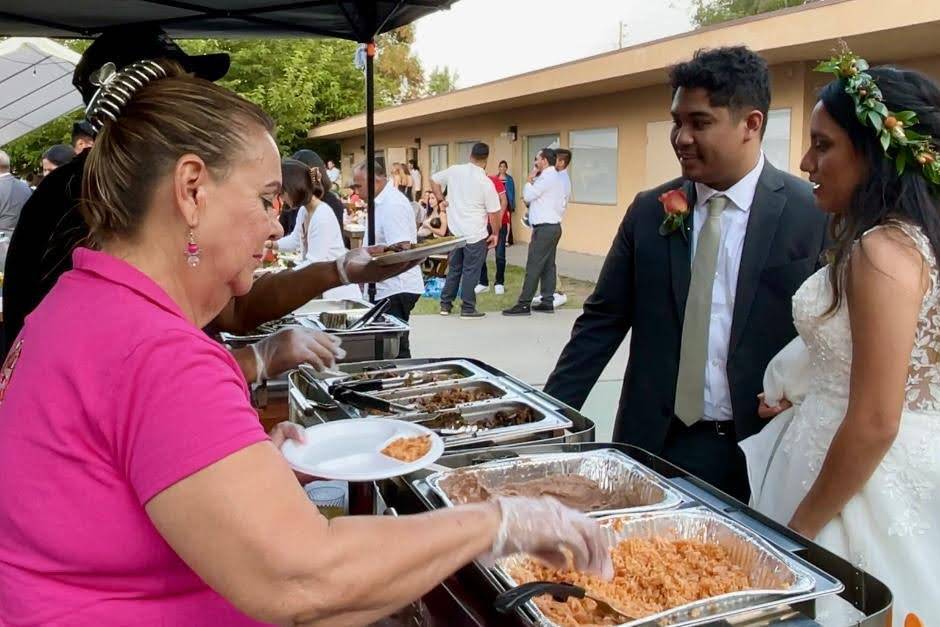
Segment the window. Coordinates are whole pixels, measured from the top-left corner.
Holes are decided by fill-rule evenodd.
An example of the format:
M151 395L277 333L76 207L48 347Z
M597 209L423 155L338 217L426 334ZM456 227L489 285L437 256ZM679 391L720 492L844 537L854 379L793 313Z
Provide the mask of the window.
M448 165L450 165L447 160L447 144L432 145L428 147L431 164L431 174L436 174L442 170L446 170Z
M480 140L473 140L469 141L456 142L456 148L455 163L460 164L465 163L469 161L472 148Z
M779 169L786 171L790 170L790 144L791 110L786 109L769 110L767 126L763 140L763 150L768 161Z
M671 144L671 133L674 122L670 121L651 122L646 125L646 161L645 188L651 188L656 187L667 181L681 176L681 168Z
M383 168L386 168L385 159L385 149L376 149L374 155L375 153L375 159L376 163Z
M536 135L526 136L526 162L523 171L526 175L532 169L535 157L542 148L556 148L560 147L560 136L557 132L552 134Z
M577 202L595 204L617 204L618 156L618 128L603 128L575 131L569 133L569 142L572 153L572 160L569 170L572 187L572 201Z

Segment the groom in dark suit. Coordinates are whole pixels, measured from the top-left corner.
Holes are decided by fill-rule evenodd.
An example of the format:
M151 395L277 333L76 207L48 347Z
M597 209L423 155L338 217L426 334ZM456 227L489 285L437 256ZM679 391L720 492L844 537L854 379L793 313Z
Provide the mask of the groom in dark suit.
M682 169L683 177L637 195L618 230L595 289L575 325L571 337L544 389L547 393L575 407L581 407L606 364L632 328L630 351L613 440L639 446L672 462L739 499L746 500L749 492L743 455L736 443L760 430L764 423L756 414L764 370L771 358L796 335L791 316L791 299L798 286L816 270L826 242L826 218L814 205L811 185L777 169L765 160L761 147L771 96L767 62L742 46L703 51L671 69L673 130L671 140Z

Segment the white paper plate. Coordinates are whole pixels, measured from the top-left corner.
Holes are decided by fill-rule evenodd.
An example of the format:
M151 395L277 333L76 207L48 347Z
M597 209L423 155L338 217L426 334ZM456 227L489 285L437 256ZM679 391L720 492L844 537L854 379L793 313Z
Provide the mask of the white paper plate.
M302 445L289 439L280 450L293 469L306 474L326 479L352 481L372 481L404 475L421 469L435 462L444 452L444 441L434 432L420 425L385 418L363 418L342 420L311 426L305 430L306 443ZM395 439L426 435L431 436L431 448L423 458L410 463L402 462L381 453L382 449Z
M382 266L424 259L431 255L444 254L465 246L466 242L466 238L457 238L444 241L440 243L423 246L399 252L382 255L374 258L377 264Z

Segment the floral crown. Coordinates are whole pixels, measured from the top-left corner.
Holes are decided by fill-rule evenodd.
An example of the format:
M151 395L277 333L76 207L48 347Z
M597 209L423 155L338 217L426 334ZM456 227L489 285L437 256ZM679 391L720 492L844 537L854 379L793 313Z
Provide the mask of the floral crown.
M876 132L887 158L893 161L900 176L908 166L918 167L929 182L940 188L940 155L935 147L935 141L932 136L920 134L911 129L918 124L917 114L912 111L891 112L885 105L883 95L872 77L867 71L870 66L866 60L855 55L843 41L842 48L837 55L817 66L814 71L833 74L845 84L845 92L853 99L859 121Z

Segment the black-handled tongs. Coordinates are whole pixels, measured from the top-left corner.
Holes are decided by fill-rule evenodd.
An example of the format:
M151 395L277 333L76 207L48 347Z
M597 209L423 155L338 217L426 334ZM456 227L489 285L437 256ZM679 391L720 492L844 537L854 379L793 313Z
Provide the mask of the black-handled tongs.
M356 330L364 327L370 324L381 316L387 310L390 305L390 299L386 298L381 300L376 304L360 318L348 327L346 331Z
M334 399L357 408L365 410L374 410L390 414L408 413L414 411L413 407L397 403L375 396L349 388L343 388L341 387L332 392Z

